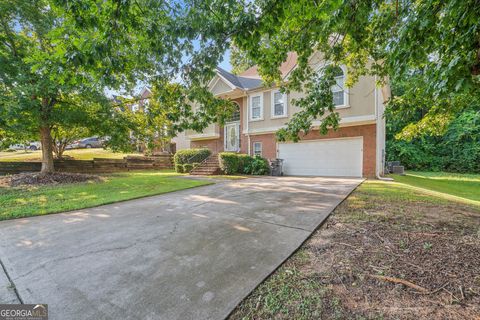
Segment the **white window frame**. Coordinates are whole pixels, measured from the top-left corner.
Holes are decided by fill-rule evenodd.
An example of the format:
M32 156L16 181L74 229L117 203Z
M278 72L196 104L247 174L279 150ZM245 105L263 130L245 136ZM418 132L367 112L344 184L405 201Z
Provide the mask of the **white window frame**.
M261 93L259 94L251 95L250 98L249 105L250 117L250 121L260 121L264 119L264 114L263 97L263 93ZM253 99L257 97L260 97L260 117L258 118L253 118Z
M279 90L272 90L271 93L271 117L272 119L279 118L284 118L288 116L287 105L288 105L287 94L283 93L283 104L284 106L282 115L275 115L275 100L274 98L276 93L281 93L281 91Z
M343 72L343 87L344 99L344 103L341 105L336 105L335 108L338 109L346 108L350 107L349 104L349 94L348 89L345 85L346 80L347 76L347 71L345 66L344 65L340 65L342 66L339 66ZM335 78L337 78L336 76ZM338 90L337 92L339 92ZM333 91L332 92L333 94Z
M254 142L253 143L253 156L257 156L256 151L256 145L259 146L259 152L260 152L259 156L261 157L263 153L263 146L262 142L258 141Z
M339 109L350 108L349 99L349 88L344 85L343 92L344 90L344 104L342 105L335 106L336 109ZM323 75L323 68L325 68L330 65L331 65L331 62L326 62L325 64L316 68L316 72L320 73L320 75ZM339 66L342 70L344 75L344 84L347 77L347 69L345 65L341 65Z

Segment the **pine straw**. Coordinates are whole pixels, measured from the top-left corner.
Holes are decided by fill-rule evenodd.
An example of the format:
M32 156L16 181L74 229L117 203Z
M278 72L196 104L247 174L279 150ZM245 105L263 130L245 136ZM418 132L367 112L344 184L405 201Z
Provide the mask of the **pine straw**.
M13 187L36 186L56 185L61 184L67 184L87 182L94 181L92 182L97 182L102 180L102 178L96 175L87 174L73 173L56 172L51 174L31 173L24 173L4 176L0 178L0 187Z

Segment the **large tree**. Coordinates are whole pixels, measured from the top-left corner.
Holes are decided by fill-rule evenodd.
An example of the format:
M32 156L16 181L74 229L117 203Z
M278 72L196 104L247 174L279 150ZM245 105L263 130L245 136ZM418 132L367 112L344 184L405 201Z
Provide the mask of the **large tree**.
M314 51L320 51L332 65L345 64L349 69L347 85L351 85L362 75L376 75L379 82L388 80L397 81L417 72L422 84L421 93L416 86L410 86L402 97L414 104L420 93L422 99L432 101L426 113L430 119L441 118L448 119L451 114L468 106L468 100L461 97L479 96L480 50L480 2L476 0L327 0L320 1L302 0L256 0L252 1L216 0L186 0L182 18L185 38L199 41L200 45L188 65L186 79L201 79L198 73L205 74L219 62L224 52L232 42L243 53L245 58L259 65L259 70L266 83L278 83L286 90L306 90L307 97L294 102L302 109L289 123L287 128L278 133L279 138L296 140L301 132L308 131L314 119L324 116L321 131L338 124L338 116L332 108L330 86L332 82L332 72L327 69L322 75L316 74L308 64L309 59ZM298 53L298 64L285 83L278 70L290 50ZM457 103L448 103L454 98ZM191 81L193 85L203 83ZM426 122L433 126L435 121Z
M121 108L105 95L108 90L129 89L150 74L158 74L165 69L160 63L164 58L168 65L178 66L178 61L181 57L173 53L178 39L163 29L170 24L171 8L168 1L137 0L133 1L98 1L94 0L68 1L46 0L0 0L0 116L4 130L12 133L31 132L39 135L42 143L42 173L53 172L52 128L87 127L112 136L111 142L127 141L127 128L119 130L114 126L127 124L126 118L121 114Z

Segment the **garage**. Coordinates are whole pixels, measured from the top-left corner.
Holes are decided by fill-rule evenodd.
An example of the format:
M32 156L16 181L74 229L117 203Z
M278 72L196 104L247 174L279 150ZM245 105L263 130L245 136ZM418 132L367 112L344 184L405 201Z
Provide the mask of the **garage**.
M283 168L284 175L317 176L333 176L356 177L362 177L363 153L363 137L355 137L353 138L323 139L319 140L303 141L296 143L280 143L278 146L278 158L284 159Z

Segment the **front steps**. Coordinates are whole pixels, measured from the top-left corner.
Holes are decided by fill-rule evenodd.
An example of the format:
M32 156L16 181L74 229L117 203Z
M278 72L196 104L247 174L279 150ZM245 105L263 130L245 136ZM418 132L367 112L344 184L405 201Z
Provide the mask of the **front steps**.
M218 159L218 154L214 154L207 158L207 159L191 170L190 175L212 175L221 174L221 170Z

